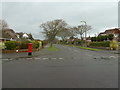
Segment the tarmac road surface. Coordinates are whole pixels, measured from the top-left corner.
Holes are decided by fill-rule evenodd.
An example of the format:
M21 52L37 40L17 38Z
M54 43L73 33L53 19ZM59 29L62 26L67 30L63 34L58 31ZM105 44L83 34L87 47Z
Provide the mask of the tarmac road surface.
M3 88L117 88L118 86L118 54L116 54L106 51L93 51L81 49L74 47L60 45L56 44L55 47L59 50L57 51L48 51L48 48L46 47L43 49L37 52L33 53L33 57L27 57L27 54L25 53L19 57L20 53L14 54L3 54L3 62L2 66L3 74L3 80L2 82Z

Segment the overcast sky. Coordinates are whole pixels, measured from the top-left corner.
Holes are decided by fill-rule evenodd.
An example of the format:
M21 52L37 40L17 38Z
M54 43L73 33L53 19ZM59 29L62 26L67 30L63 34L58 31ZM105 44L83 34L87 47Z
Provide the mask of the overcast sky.
M44 39L44 37L40 32L43 30L39 27L41 23L52 20L57 19L61 19L65 20L68 24L72 26L76 26L82 24L81 21L86 21L88 25L92 26L92 29L88 32L92 37L93 35L98 33L104 31L109 28L114 28L118 26L118 3L116 2L3 2L2 5L2 18L8 22L9 28L11 28L16 32L23 32L32 33L34 38Z

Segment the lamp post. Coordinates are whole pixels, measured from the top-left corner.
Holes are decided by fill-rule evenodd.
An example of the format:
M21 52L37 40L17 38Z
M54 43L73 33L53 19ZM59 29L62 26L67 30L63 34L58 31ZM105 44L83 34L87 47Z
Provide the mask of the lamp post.
M86 38L87 36L87 32L86 28L87 24L86 21L80 21L83 22L85 25L84 29L85 31L85 46L87 46Z

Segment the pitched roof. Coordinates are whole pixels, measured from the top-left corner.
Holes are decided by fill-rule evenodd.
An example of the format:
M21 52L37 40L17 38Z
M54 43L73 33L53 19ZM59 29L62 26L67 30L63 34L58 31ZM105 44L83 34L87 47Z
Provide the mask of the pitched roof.
M2 30L2 38L10 38L17 39L17 36L15 32L11 29L4 29L6 30Z
M105 35L110 34L120 34L120 28L117 28L113 29L109 29L104 32L102 32L98 35L107 34Z
M113 33L114 34L120 34L120 29L118 28L114 28L116 29L110 29L105 31L106 34L112 33L111 34Z

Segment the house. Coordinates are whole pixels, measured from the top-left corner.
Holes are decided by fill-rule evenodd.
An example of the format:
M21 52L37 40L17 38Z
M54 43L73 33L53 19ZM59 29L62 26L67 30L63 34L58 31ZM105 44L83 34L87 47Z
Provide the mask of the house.
M29 38L29 37L25 32L23 35L23 38Z
M105 32L101 32L98 36L105 36L107 34Z
M16 33L18 38L21 40L34 40L33 36L31 35L33 34L30 34L21 32L17 33L19 32Z
M0 40L8 40L6 41L11 40L15 40L16 41L18 39L16 33L11 29L3 29L5 30L0 30L0 31L2 34L0 36L1 39Z
M0 30L0 40L1 42L6 41L14 40L15 41L19 41L30 40L34 40L33 36L31 35L33 34L29 34L21 32L16 33L13 29L12 29L6 28L8 29Z
M101 33L97 36L103 36L111 34L113 34L115 39L118 39L116 40L120 41L120 28L116 28L114 29L109 29L104 32Z

